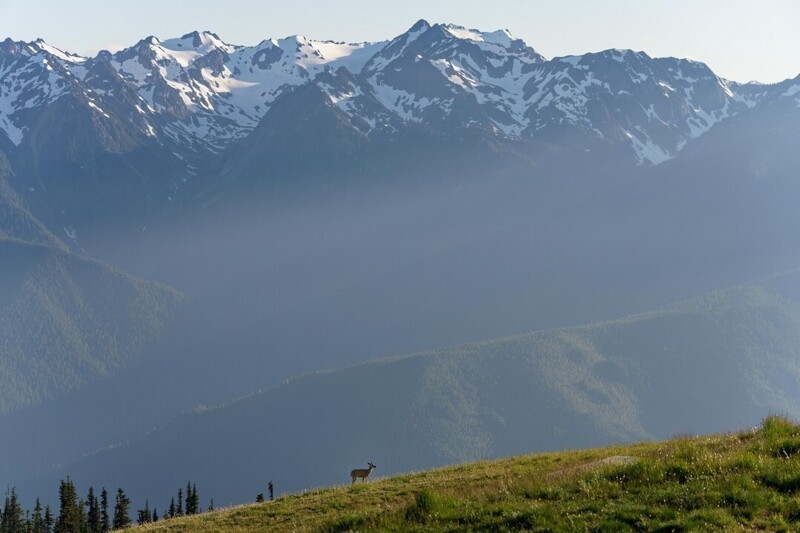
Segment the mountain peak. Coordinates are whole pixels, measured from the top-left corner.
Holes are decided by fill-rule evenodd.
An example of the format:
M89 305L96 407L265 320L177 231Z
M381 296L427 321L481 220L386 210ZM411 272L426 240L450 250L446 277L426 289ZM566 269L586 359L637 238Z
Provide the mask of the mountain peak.
M290 35L281 39L278 39L278 43L291 43L299 45L297 46L308 44L309 40L304 35L298 34L293 34L295 35Z
M222 41L215 33L208 31L193 31L178 38L174 38L160 41L160 45L165 49L175 52L193 52L192 57L181 58L181 61L189 61L197 54L203 55L212 50L219 49L227 52L231 52L237 48Z
M180 37L179 41L191 41L191 46L196 49L202 47L214 47L221 48L227 45L219 38L219 37L216 33L206 30L200 31L195 30Z
M418 32L426 30L431 27L429 23L425 20L424 19L420 19L407 31L412 32Z
M20 44L13 40L10 37L0 42L0 53L16 56L19 52L20 48Z
M67 52L48 44L43 38L38 38L29 45L37 52L44 52L53 56L63 61L70 63L81 63L86 62L87 58Z
M484 42L492 44L496 44L508 48L512 42L516 40L507 29L492 31L494 32L485 32L475 29L470 29L454 24L447 24L442 26L445 31L456 38L479 42Z
M614 60L621 63L628 62L635 58L638 59L650 60L651 59L649 55L642 51L635 51L631 49L621 49L614 48L610 49L604 50L597 54L603 57Z
M208 30L204 30L200 31L196 30L182 36L181 38L184 39L191 37L197 39L206 39L211 38L215 39L220 40L219 36L215 33Z

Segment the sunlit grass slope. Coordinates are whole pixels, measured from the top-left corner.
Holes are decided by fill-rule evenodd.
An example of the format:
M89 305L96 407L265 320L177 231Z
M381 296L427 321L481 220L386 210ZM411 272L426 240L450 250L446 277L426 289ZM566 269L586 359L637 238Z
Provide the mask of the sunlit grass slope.
M480 462L370 481L364 485L334 487L279 497L276 501L235 507L195 516L164 521L136 529L140 531L377 531L384 530L429 531L481 530L486 531L521 530L541 531L710 530L752 530L797 531L800 527L800 425L779 417L768 417L759 429L702 437L682 437L664 442L514 457L496 461Z

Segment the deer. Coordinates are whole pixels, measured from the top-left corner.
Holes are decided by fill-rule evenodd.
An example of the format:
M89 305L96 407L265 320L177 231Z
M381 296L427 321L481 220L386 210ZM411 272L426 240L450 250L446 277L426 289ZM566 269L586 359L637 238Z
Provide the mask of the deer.
M368 461L369 469L355 469L351 471L352 484L354 484L357 478L361 478L363 483L368 478L371 472L377 466L372 463Z

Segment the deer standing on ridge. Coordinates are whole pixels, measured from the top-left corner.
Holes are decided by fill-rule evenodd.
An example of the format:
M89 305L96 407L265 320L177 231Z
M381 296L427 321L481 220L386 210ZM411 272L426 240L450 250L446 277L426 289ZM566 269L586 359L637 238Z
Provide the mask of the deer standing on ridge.
M355 469L351 471L352 484L354 484L357 478L361 478L364 483L368 477L373 469L377 466L370 462L368 462L369 468L367 469Z

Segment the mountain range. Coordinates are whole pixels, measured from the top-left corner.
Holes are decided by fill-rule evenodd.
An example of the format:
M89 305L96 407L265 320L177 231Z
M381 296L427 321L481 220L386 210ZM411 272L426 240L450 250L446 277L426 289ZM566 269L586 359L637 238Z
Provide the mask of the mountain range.
M228 44L212 32L195 32L173 39L145 38L128 48L84 58L41 41L0 43L0 425L0 456L16 458L0 465L0 478L38 494L67 472L82 483L115 483L143 494L198 475L220 501L244 501L259 479L235 486L226 479L247 463L289 478L285 456L330 438L325 454L290 485L294 490L337 480L340 465L381 451L380 463L395 471L513 453L725 429L725 424L752 424L772 410L796 410L796 270L800 264L800 180L800 77L771 85L725 81L702 63L623 49L547 59L505 30L489 32L421 21L390 41L351 44L291 37L245 46ZM180 435L191 435L197 454L176 457ZM301 413L321 429L313 433L290 413ZM190 469L223 448L219 463ZM715 397L698 410L683 400ZM365 363L384 354L417 355ZM145 465L160 457L164 463L146 475ZM668 387L685 383L685 396ZM369 424L349 423L350 412Z
M511 151L500 159L519 158L518 165L541 164L556 151L562 161L590 149L593 159L612 156L632 165L655 165L673 158L717 124L785 100L798 103L800 78L772 85L735 83L718 77L703 63L675 58L652 58L645 53L618 49L548 60L507 31L485 32L420 20L401 36L385 42L352 44L310 40L301 36L265 40L254 46L230 45L211 32L194 32L175 39L145 38L131 47L89 58L70 54L40 40L28 43L5 40L0 48L0 139L19 181L15 185L35 213L69 240L95 234L106 224L142 230L166 214L231 194L231 182L266 182L272 190L300 180L324 187L341 186L341 175L373 180L392 174L419 174L454 143L473 143L480 156L500 150ZM418 149L433 145L415 161L408 162L406 144Z

